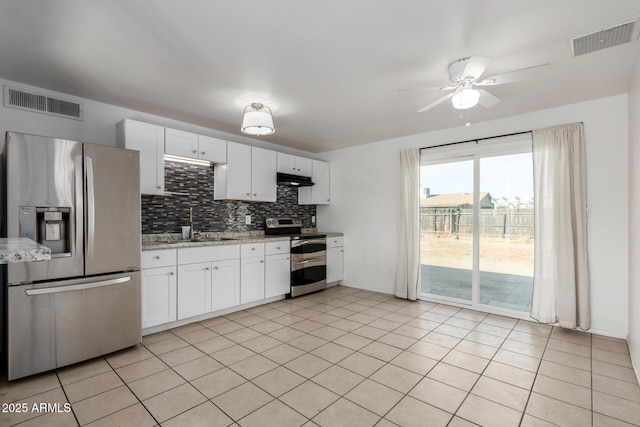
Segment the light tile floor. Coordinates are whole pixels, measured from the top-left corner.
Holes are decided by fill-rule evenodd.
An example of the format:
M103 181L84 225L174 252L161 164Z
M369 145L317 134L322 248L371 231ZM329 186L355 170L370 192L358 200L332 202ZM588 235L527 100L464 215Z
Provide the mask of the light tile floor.
M0 425L43 426L267 426L474 426L619 426L640 425L640 391L624 341L426 302L408 302L390 296L341 286L296 299L285 300L147 336L143 340L143 345L52 372L13 382L0 382L0 399L3 404ZM59 403L62 412L32 411L34 403ZM17 413L9 403L27 403L27 412ZM63 403L71 403L72 412L64 412Z

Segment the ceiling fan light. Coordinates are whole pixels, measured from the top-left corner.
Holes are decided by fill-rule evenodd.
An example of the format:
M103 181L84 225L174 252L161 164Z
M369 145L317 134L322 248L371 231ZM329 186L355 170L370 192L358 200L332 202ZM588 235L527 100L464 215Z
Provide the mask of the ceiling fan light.
M246 134L253 135L269 135L274 133L275 129L272 114L270 108L260 103L253 103L245 107L241 128L241 131Z
M457 109L468 109L473 107L478 104L480 95L479 91L475 89L465 87L452 96L452 101L453 107Z

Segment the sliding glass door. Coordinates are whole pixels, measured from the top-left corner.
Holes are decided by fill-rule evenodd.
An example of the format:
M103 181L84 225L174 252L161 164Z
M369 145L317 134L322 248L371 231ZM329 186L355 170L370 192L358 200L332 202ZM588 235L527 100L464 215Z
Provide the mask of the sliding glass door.
M420 226L421 236L420 243L422 292L448 299L472 302L473 240L473 229L472 216L474 163L472 159L459 159L455 161L421 167L421 183L430 183L427 187L421 186L420 213Z
M514 140L493 141L482 146L473 144L465 152L464 147L457 147L453 150L434 149L433 153L423 149L420 174L421 184L420 206L421 280L422 295L427 298L463 303L476 307L496 308L526 312L530 310L533 280L534 241L533 190L533 177L530 138L520 137Z

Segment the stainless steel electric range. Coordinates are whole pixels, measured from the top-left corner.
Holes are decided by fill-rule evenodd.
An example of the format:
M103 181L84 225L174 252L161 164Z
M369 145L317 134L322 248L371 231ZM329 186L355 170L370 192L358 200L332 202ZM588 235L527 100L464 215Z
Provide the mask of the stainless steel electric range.
M298 218L266 218L265 223L265 235L277 235L290 237L291 243L291 287L290 296L294 297L325 289L327 285L326 276L326 234L316 233L302 233L302 221Z

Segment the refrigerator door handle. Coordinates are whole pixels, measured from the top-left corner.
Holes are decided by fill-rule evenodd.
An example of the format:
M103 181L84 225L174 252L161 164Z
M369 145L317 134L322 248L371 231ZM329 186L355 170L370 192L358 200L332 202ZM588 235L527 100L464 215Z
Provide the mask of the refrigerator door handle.
M86 161L87 189L87 254L88 258L93 258L94 252L95 216L95 201L94 178L93 161L91 157L87 156Z
M49 288L35 289L28 289L24 292L29 296L49 294L81 290L89 289L99 287L124 283L131 281L132 277L130 276L119 278L89 283L66 286L53 287Z

